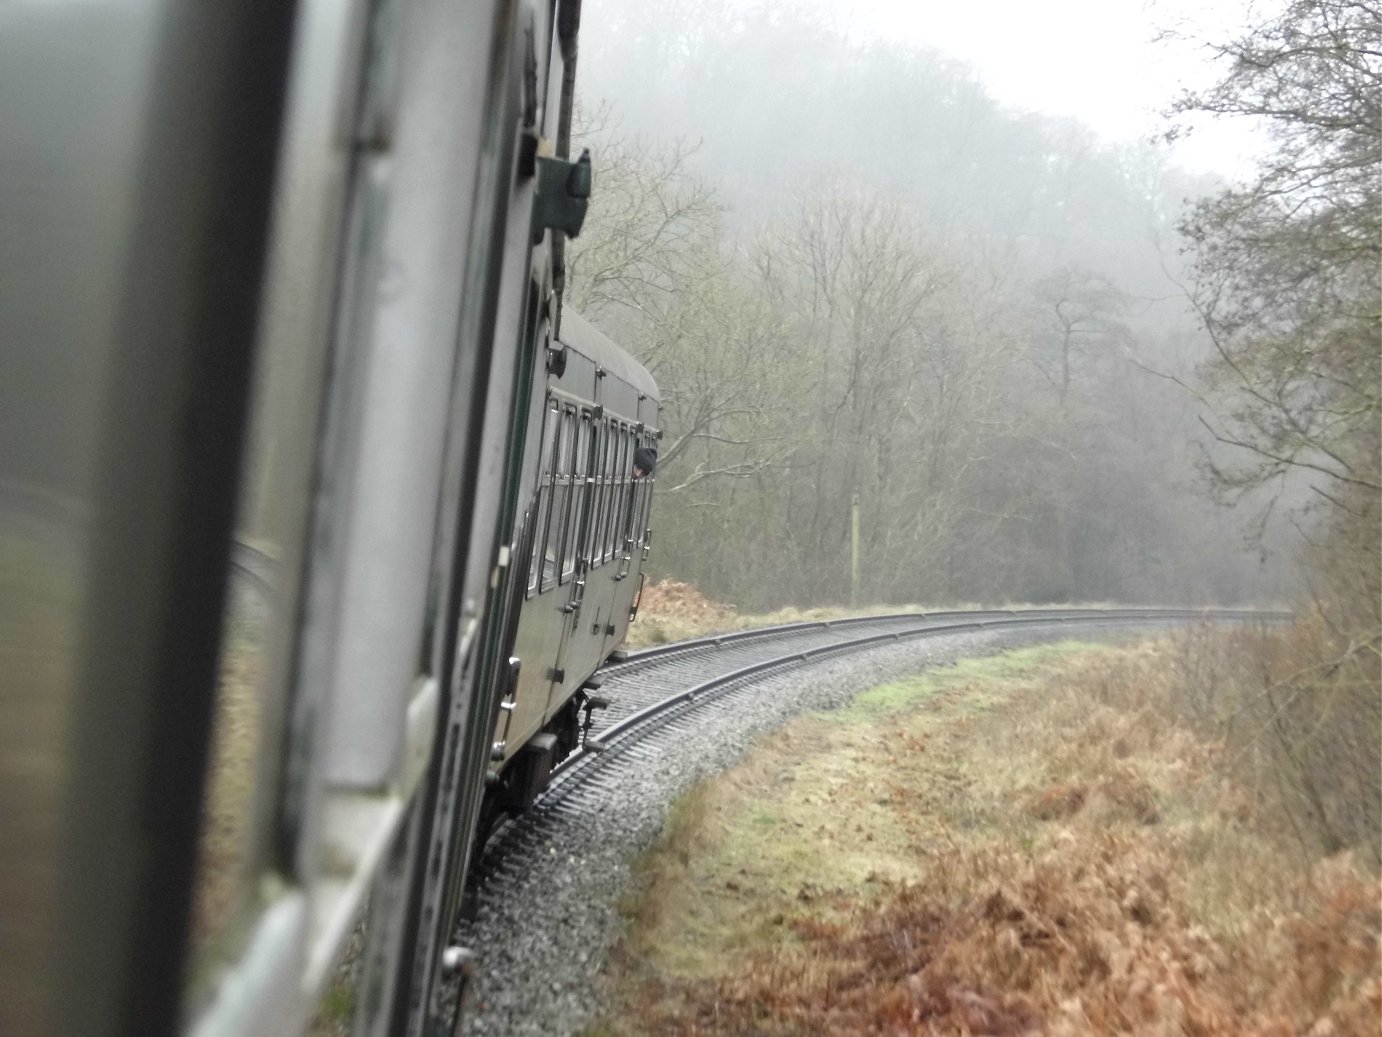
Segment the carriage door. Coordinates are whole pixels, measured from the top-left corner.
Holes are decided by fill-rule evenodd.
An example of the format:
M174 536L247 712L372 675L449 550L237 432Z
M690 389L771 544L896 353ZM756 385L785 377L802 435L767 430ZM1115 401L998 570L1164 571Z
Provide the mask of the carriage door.
M567 435L572 437L574 449L568 454L563 450L562 475L566 477L569 499L557 562L559 583L562 589L556 599L564 602L561 608L564 618L548 706L549 712L565 698L562 690L567 672L572 671L573 655L572 635L578 627L588 574L584 545L588 527L591 495L588 485L591 479L592 417L588 411L566 408L564 415Z

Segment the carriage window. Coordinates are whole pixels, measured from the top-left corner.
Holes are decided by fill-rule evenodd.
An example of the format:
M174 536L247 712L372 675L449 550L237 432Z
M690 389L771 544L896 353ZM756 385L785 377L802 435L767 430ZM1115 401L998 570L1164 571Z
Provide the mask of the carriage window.
M560 578L563 582L574 574L582 538L584 511L586 496L585 478L590 469L590 419L589 414L581 413L576 426L575 448L572 468L570 500Z
M633 479L630 473L628 512L628 527L627 534L631 548L640 540L639 521L644 484L643 480ZM634 450L640 445L636 437L631 444L631 457Z
M616 556L620 548L619 540L622 522L627 474L626 470L630 462L627 430L621 426L616 431L616 454L611 497L612 503L607 534L610 557Z
M553 498L544 552L541 590L545 590L557 583L557 568L561 553L562 539L568 525L571 499L572 466L574 453L575 424L573 411L568 407L563 409L560 417L561 433L556 452L556 467L553 485Z
M546 538L547 519L553 495L553 475L556 465L555 453L560 422L559 404L554 401L549 404L544 425L542 445L539 456L539 486L532 513L533 545L528 584L529 595L537 589L542 571Z
M608 561L612 555L609 530L612 515L614 511L614 499L617 483L618 445L618 423L611 422L607 429L607 449L604 500L604 508L599 536L602 559Z
M600 534L602 557L606 561L613 557L613 530L617 508L618 478L620 450L620 429L617 423L611 423L609 430L608 465L606 478L605 509Z
M625 455L621 469L621 489L619 549L625 552L629 547L629 541L632 535L633 515L637 485L632 477L632 467L636 441L632 430L627 430L625 438Z
M611 505L610 498L612 491L612 476L616 447L615 426L606 420L604 430L604 456L602 468L602 483L600 493L600 516L593 536L594 552L599 563L606 561L608 557L606 532Z
M603 522L605 506L605 489L607 485L608 457L608 427L606 422L600 421L593 426L592 433L594 442L591 472L594 482L591 490L590 523L585 555L590 567L598 566L603 560Z
M639 486L641 501L638 511L639 517L636 535L640 545L646 545L649 541L651 498L656 474L650 473L640 481Z
M621 549L631 552L638 537L637 530L639 503L641 499L642 481L632 479L632 467L634 450L638 441L630 434L628 446L628 457L629 471L625 473L625 490L621 510Z
M652 477L650 475L633 482L633 492L634 498L631 510L631 524L630 535L636 546L641 546L644 540L646 528L646 511ZM644 445L640 442L636 441L636 445Z

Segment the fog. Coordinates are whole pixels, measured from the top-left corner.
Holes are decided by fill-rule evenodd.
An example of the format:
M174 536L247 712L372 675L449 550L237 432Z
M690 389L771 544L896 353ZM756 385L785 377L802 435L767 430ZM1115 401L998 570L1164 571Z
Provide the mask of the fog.
M1151 140L1108 140L1074 118L1034 113L995 99L975 67L936 49L849 32L824 16L714 2L673 4L588 0L583 13L578 133L595 157L596 185L590 220L571 252L571 300L650 367L666 399L652 573L688 579L742 608L861 600L922 603L1096 601L1176 603L1262 601L1283 591L1284 571L1272 537L1253 539L1258 498L1230 510L1212 500L1204 471L1216 454L1197 372L1210 347L1190 304L1179 226L1187 199L1220 187L1215 178L1182 170ZM859 585L851 587L851 504L859 500Z

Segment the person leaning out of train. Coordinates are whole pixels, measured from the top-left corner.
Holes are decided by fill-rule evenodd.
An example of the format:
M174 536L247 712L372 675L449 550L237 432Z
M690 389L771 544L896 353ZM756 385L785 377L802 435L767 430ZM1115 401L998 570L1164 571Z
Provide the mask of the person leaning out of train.
M655 448L648 446L640 446L634 451L633 478L637 480L652 475L656 467L657 453Z

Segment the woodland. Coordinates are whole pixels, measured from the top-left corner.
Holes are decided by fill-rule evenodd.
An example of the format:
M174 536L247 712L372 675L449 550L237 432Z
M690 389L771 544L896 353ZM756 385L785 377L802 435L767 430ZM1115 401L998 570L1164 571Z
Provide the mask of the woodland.
M933 51L857 40L798 12L709 0L673 5L604 0L587 13L593 29L582 42L577 144L591 148L596 170L591 216L569 253L568 300L649 366L666 401L650 566L742 608L858 602L1020 602L1273 603L1302 591L1345 594L1377 613L1379 366L1379 16L1372 3L1295 3L1213 47L1222 76L1214 89L1167 100L1167 135L1207 112L1259 120L1271 143L1252 178L1237 184L1175 168L1158 141L1111 145L1077 122L1013 110L992 100L971 68ZM852 519L858 501L858 584L852 583Z

